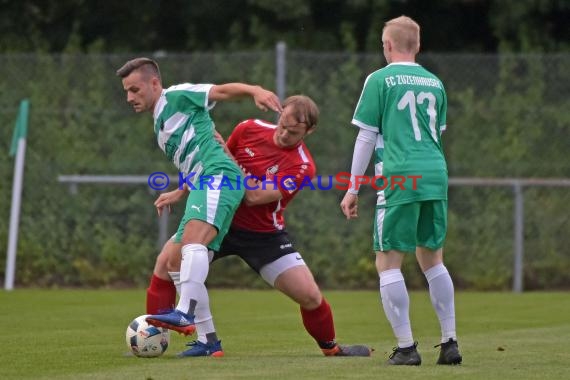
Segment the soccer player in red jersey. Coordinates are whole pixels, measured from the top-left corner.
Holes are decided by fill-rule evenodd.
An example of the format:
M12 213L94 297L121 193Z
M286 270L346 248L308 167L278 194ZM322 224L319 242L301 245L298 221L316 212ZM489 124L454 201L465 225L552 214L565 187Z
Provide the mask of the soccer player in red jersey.
M277 125L257 119L245 120L236 126L226 144L226 152L234 158L244 171L246 194L234 217L229 232L225 237L219 250L210 254L213 261L231 255L238 255L269 284L299 304L302 320L306 330L314 338L325 356L369 356L372 349L363 345L341 345L336 343L332 309L319 289L309 268L293 245L285 228L284 209L298 192L316 174L316 166L303 140L315 130L319 114L317 105L308 96L296 95L286 99ZM153 314L174 304L176 295L175 286L179 277L180 245L170 239L165 245L157 260L150 286L147 291L147 313ZM207 348L207 334L197 321L196 328L198 339L190 349L182 353L181 356L207 356L212 354ZM176 190L160 195L155 204L160 213L163 209L180 200L186 194L187 190Z

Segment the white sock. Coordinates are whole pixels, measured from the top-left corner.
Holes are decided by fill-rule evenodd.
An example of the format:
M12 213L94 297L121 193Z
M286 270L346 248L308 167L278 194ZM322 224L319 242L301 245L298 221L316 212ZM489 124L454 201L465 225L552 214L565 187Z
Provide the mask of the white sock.
M211 318L209 306L209 299L207 290L205 284L209 269L208 251L205 246L198 244L188 244L182 247L182 259L180 271L180 297L176 309L195 316L197 322Z
M213 319L211 316L210 319L205 321L199 322L196 323L196 326L197 340L203 343L207 343L208 340L206 334L213 333L216 331L214 326Z
M176 287L177 294L180 295L181 291L180 272L168 272L169 275L173 282L175 287Z
M379 274L380 280L380 290L381 300L386 316L392 327L394 333L398 341L399 348L409 347L414 344L409 317L409 298L403 275L399 269L392 269L384 271Z
M457 340L456 335L454 297L454 288L453 283L448 271L444 265L441 263L427 270L424 274L428 282L431 301L440 322L442 336L441 341L443 343L447 342L450 338Z
M202 302L197 303L194 311L195 319L195 323L197 335L197 339L203 343L207 342L206 334L213 333L216 331L214 326L213 319L209 305L209 298L207 292L205 292L205 296ZM206 289L204 285L204 290Z

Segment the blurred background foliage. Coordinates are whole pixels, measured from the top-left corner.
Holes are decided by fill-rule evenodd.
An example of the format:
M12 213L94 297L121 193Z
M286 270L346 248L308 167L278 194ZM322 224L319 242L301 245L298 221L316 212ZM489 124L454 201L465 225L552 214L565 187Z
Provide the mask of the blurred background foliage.
M322 110L318 132L306 139L323 177L350 169L355 129L348 126L365 77L384 64L379 49L379 35L384 21L404 13L417 19L423 27L421 63L442 78L447 88L449 101L448 129L443 138L451 176L570 178L570 114L569 29L565 27L570 11L567 1L438 1L324 0L279 2L256 0L214 1L141 1L108 3L102 8L100 1L70 0L57 2L0 0L0 137L6 153L0 155L0 247L6 246L14 159L7 154L20 99L30 98L31 108L16 276L18 286L144 286L148 280L158 249L157 240L158 222L152 203L158 194L143 185L80 185L75 196L55 179L62 174L149 174L156 171L176 172L156 146L150 115L135 115L127 104L115 70L133 56L148 55L159 60L165 85L189 81L214 83L245 81L275 89L275 42L287 41L287 95L303 93L313 97ZM292 238L322 286L330 288L376 288L378 283L372 250L373 191L369 189L362 194L360 219L349 223L343 219L338 206L342 191L302 191L286 212ZM450 192L449 229L445 260L459 289L508 289L512 283L513 219L513 196L510 188L451 187ZM566 288L570 287L569 188L526 188L525 193L525 285L527 289ZM209 280L210 286L265 287L264 283L241 262L232 258L213 263ZM249 100L220 104L211 112L218 128L227 137L237 122L252 116L274 121L276 115L260 113ZM424 279L410 255L404 268L410 287L422 287ZM169 220L169 230L174 232L183 208L178 206Z
M0 52L63 52L75 36L79 37L81 50L85 52L94 44L100 44L103 51L118 53L149 51L185 52L192 51L230 51L271 49L276 41L283 41L296 49L318 51L376 52L380 46L379 37L384 21L405 14L417 20L422 27L422 45L424 51L452 52L547 52L569 50L570 32L566 22L570 17L570 2L562 0L522 0L516 1L490 0L301 0L276 1L270 0L130 0L111 2L100 0L62 0L58 1L30 0L0 0Z

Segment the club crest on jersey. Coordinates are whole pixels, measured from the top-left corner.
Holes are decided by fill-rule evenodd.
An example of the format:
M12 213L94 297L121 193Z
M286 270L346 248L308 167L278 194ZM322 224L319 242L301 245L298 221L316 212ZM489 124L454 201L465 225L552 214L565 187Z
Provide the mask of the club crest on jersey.
M275 175L278 171L279 168L277 164L267 169L266 172L267 175Z

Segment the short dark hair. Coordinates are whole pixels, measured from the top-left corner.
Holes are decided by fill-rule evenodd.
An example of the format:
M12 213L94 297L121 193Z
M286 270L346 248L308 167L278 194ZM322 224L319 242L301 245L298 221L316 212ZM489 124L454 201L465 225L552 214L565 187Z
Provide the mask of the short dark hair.
M315 127L318 122L319 114L319 110L316 104L312 99L307 96L303 95L294 95L285 99L282 105L283 108L290 106L294 107L295 109L294 115L299 123L305 123L308 129Z
M149 58L139 57L128 61L120 68L116 71L116 75L122 78L129 76L133 71L140 70L144 74L150 76L154 76L161 80L160 70L157 63L153 60Z

